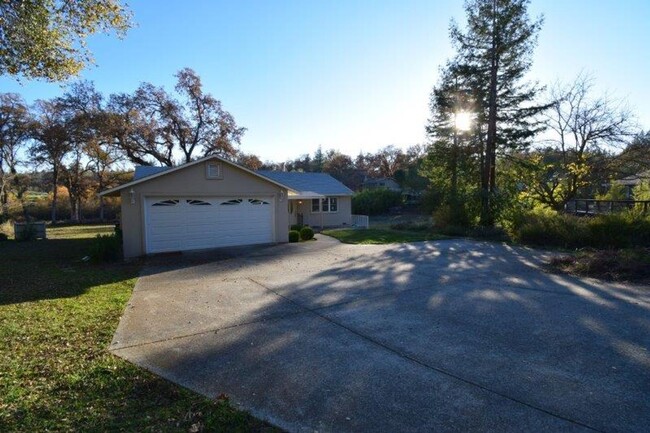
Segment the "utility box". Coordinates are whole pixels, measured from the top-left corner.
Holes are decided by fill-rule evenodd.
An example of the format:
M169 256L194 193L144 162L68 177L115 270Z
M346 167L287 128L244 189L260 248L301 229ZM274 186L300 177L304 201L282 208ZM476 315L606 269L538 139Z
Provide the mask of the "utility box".
M27 240L42 239L46 239L46 227L45 222L32 222L26 223L14 223L14 235L16 240Z

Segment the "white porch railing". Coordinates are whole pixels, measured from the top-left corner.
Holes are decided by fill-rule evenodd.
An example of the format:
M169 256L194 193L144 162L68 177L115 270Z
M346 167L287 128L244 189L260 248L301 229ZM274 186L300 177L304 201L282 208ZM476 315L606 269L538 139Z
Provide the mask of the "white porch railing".
M369 228L369 216L365 215L353 215L355 214L351 215L352 219L352 227L365 228L365 229Z

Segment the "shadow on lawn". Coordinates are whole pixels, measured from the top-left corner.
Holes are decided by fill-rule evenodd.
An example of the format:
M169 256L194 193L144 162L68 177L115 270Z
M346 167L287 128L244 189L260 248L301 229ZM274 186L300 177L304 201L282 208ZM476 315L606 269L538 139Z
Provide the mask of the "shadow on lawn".
M140 265L136 263L94 264L82 260L88 255L94 238L79 238L77 239L52 239L24 242L8 241L0 242L0 305L77 296L86 292L89 288L100 285L113 283L136 277Z
M560 429L582 425L601 430L635 431L650 424L650 354L650 294L643 289L545 273L540 267L549 256L543 252L494 243L452 240L387 247L337 246L324 245L321 251L278 247L226 263L181 263L148 267L148 274L179 280L173 308L183 308L187 280L232 278L231 286L220 285L228 290L247 290L238 281L247 277L276 295L274 302L262 302L246 315L258 318L253 324L230 323L212 331L151 344L146 350L124 348L117 353L179 383L209 395L229 393L259 416L265 416L285 427L296 427L292 422L328 419L325 429L372 430L433 430L444 427L445 419L460 422L459 429L497 430L505 425L538 428L535 420L546 420L545 428ZM153 327L171 319L158 311L149 324ZM319 254L311 265L290 266L311 254ZM219 315L218 293L214 295L214 315ZM287 303L294 305L299 311L287 314ZM326 257L340 255L339 261ZM348 416L335 416L343 410Z

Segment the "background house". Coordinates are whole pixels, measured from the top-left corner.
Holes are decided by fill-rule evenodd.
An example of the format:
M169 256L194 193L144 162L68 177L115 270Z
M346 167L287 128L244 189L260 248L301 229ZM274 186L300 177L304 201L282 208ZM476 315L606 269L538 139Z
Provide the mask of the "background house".
M394 179L390 178L366 178L361 186L362 190L378 189L382 188L397 192L401 192L402 188L400 186Z
M650 182L650 170L643 172L638 174L632 175L616 181L619 184L625 186L626 196L627 199L634 199L634 188L641 184L643 182Z

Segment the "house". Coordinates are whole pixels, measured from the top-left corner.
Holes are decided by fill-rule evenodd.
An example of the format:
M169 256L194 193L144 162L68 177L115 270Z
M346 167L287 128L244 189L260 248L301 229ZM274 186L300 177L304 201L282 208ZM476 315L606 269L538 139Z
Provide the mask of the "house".
M402 190L400 186L394 179L390 178L376 178L378 179L367 178L361 185L362 190L381 189L386 189L397 192L401 192Z
M289 226L300 222L319 227L349 225L351 221L351 191L327 174L303 173L256 172L216 156L210 156L176 167L137 167L133 181L102 192L100 196L121 196L121 222L124 256L128 258L155 253L244 245L287 242Z
M315 227L337 227L351 224L351 198L354 192L327 173L288 172L274 171L257 171L257 173L278 183L285 185L297 193L289 193L289 220L291 225L297 224Z
M624 186L626 191L626 199L633 199L634 195L633 191L636 186L640 185L643 181L650 182L650 170L634 175L628 176L622 179L614 181L617 183Z

